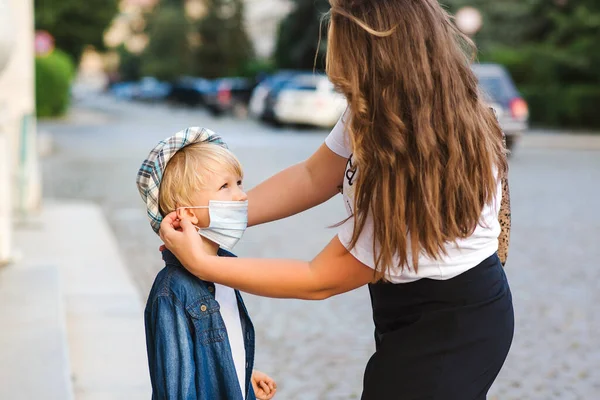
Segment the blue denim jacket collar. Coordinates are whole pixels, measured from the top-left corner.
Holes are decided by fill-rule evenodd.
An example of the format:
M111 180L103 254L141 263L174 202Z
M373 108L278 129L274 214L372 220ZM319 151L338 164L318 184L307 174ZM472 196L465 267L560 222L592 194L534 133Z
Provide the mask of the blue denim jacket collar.
M162 253L162 258L166 265L172 265L184 268L183 266L177 258L172 252L166 249ZM237 257L232 253L219 247L217 254L220 257ZM205 282L209 283L206 280Z

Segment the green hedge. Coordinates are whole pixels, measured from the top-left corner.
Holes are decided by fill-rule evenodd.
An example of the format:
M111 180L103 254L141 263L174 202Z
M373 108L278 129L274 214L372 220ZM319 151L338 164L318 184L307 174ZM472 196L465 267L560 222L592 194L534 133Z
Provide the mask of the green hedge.
M35 63L36 93L36 108L38 117L56 117L65 114L70 103L70 87L75 74L75 66L71 58L65 53L59 50L56 50L49 55L42 57L36 57Z
M530 109L531 123L535 125L564 127L587 128L600 128L600 113L598 108L600 104L600 86L575 85L571 86L559 87L524 86L520 88L521 92L528 103Z

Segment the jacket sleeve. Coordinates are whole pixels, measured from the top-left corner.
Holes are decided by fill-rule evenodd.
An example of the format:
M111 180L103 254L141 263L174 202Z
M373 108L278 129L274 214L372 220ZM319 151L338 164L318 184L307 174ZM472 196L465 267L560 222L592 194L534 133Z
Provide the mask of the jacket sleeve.
M183 307L175 298L164 296L159 296L154 301L146 321L148 358L153 392L152 399L178 399L194 400L198 398L196 391L195 378L194 346L191 325Z

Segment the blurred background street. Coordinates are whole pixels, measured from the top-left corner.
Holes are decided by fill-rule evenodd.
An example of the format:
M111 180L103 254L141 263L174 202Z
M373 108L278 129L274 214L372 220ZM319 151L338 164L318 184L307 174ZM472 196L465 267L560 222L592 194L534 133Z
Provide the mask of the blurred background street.
M220 133L244 165L246 190L282 169L306 158L319 147L347 105L324 73L327 32L319 29L322 15L329 9L328 0L86 0L85 8L79 0L0 0L0 317L4 323L0 339L0 399L142 399L150 397L141 313L154 277L163 266L158 249L161 240L151 230L135 184L137 169L155 143L189 126L203 126ZM480 53L472 66L486 101L495 109L512 151L510 162L513 226L507 272L515 298L516 332L511 354L490 393L491 400L563 400L600 398L600 245L600 3L596 0L503 0L443 0L459 28L476 42ZM374 349L373 326L367 288L321 302L268 299L244 296L257 332L256 368L273 376L279 384L277 400L360 399L364 368ZM291 219L249 229L235 251L240 256L311 260L336 233L328 227L346 218L340 197Z
M507 271L513 290L517 319L515 341L506 366L491 393L498 399L590 399L600 392L600 353L597 340L600 328L597 260L600 254L597 244L600 233L600 215L593 200L600 196L600 136L574 137L566 133L537 131L527 136L510 161L514 232ZM158 248L160 241L150 229L134 181L137 168L153 144L184 126L208 126L223 135L246 169L245 186L251 187L288 165L303 160L323 142L329 131L303 128L268 128L253 121L233 119L216 119L204 111L175 109L160 105L116 103L109 97L93 96L78 102L66 121L42 123L41 128L51 133L54 140L52 154L43 160L45 194L60 199L83 198L100 204L115 233L131 274L144 301L156 273L162 268ZM321 303L265 299L246 295L248 307L257 329L257 367L279 379L281 399L344 399L359 398L364 367L373 350L373 330L367 289L362 289ZM336 233L327 227L344 218L341 198L336 198L316 209L288 220L250 229L235 250L239 255L253 257L291 257L309 261Z

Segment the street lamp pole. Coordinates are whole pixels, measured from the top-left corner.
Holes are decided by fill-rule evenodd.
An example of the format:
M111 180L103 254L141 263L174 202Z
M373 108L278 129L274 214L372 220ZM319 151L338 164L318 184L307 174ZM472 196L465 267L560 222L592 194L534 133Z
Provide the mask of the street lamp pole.
M8 133L6 129L6 123L8 119L6 105L0 102L0 265L10 262L11 257L12 243L12 231L13 227L12 218L12 205L13 187L11 175L11 159L9 155L10 142L8 138ZM14 37L14 32L12 24L12 13L7 0L0 0L0 77L7 65L13 49Z

